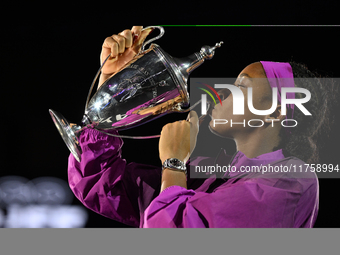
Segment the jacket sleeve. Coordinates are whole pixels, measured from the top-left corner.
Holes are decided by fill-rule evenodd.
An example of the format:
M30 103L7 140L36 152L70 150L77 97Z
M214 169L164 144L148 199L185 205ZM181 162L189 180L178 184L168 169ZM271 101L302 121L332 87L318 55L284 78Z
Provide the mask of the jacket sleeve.
M79 163L70 153L68 164L68 179L70 188L78 199L88 208L104 216L129 225L137 227L141 224L140 220L143 219L144 210L159 193L160 187L160 168L142 164L133 163L127 164L125 160L121 158L121 148L124 142L119 138L109 136L93 129L85 129L79 137L79 141L82 151L81 162Z
M308 188L309 192L304 194L303 188L305 180L264 178L253 178L255 179L241 180L233 184L223 184L212 193L198 192L178 186L171 186L161 192L159 196L154 199L146 210L144 217L144 227L149 228L174 228L178 227L191 228L258 228L307 227L305 226L297 225L296 220L297 210L311 211L310 208L297 208L301 197L305 201L310 200L313 207L315 200L312 190L316 190L315 182L311 182Z

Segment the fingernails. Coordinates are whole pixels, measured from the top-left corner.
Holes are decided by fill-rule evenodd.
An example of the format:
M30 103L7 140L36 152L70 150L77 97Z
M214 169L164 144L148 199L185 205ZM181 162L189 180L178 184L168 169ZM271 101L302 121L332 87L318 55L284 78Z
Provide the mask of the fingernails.
M139 35L140 34L135 34L133 37L133 43L138 39Z

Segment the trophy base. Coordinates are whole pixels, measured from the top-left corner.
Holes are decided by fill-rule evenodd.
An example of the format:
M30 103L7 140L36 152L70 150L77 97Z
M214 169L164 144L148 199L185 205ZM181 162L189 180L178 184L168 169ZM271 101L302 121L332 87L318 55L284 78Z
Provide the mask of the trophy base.
M55 125L57 128L62 138L70 151L78 162L80 162L82 151L79 145L78 137L76 135L74 131L66 119L59 113L50 109L49 108L49 112Z

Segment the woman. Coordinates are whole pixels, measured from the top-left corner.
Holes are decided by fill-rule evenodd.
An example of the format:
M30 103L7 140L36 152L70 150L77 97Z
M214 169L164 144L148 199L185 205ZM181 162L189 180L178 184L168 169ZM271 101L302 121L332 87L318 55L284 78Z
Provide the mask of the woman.
M200 157L190 161L190 166L217 165L233 166L236 171L226 173L219 179L215 174L206 179L190 179L190 172L181 171L181 164L189 168L188 160L195 145L199 128L197 113L191 112L187 121L180 121L168 124L163 127L159 143L159 155L164 168L134 163L127 164L121 157L122 140L101 133L92 129L84 130L79 139L83 153L80 164L70 154L68 172L70 186L76 197L88 208L102 215L135 227L281 227L313 227L318 211L318 181L316 175L305 167L304 163L316 163L318 154L315 140L322 127L326 126L328 118L327 88L320 84L313 74L301 65L292 63L257 62L246 67L239 75L235 83L247 99L248 88L252 87L254 108L260 110L270 109L272 102L272 91L274 87L293 87L295 83L272 84L269 78L313 77L295 86L305 88L311 92L313 100L303 105L311 112L312 116L306 116L291 105L287 105L287 116L281 114L280 102L273 113L264 116L251 113L246 106L244 116L231 115L233 97L229 95L229 90L222 90L218 93L223 97L223 104L215 106L211 114L212 120L209 125L211 131L217 135L234 139L238 151L231 157L222 153L215 159ZM142 27L134 27L119 34L109 37L104 41L101 56L101 61L111 52L111 57L102 70L99 84L101 84L134 56L147 35L141 32ZM263 170L263 166L281 167L290 166L303 167L303 173L281 172L261 174L257 172L247 173L241 171L241 166L256 166ZM254 119L263 124L256 128L240 125L214 125L213 119L231 119L235 122L240 122ZM284 128L280 123L288 117L296 120L299 124L293 128ZM163 164L174 158L179 162L177 168Z

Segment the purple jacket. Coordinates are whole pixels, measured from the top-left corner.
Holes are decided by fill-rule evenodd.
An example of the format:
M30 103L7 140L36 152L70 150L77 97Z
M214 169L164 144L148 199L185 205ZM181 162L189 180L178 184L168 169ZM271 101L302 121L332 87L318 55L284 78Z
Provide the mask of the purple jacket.
M187 189L177 186L171 186L160 193L161 175L161 167L147 165L135 163L126 164L125 160L121 158L121 150L123 143L121 139L109 136L92 129L87 129L81 135L79 139L83 154L79 164L71 154L69 158L68 173L69 184L76 197L88 208L102 215L131 226L149 228L187 227L194 228L270 228L313 227L317 216L319 203L319 188L317 176L311 171L293 172L292 168L299 169L304 166L304 162L294 157L285 158L280 150L261 155L255 158L249 159L241 152L237 152L233 158L223 153L216 159L200 157L190 162L191 166L212 165L232 165L236 171L223 174L223 178L218 178L214 174L205 179L199 178L190 178L190 170L188 166ZM289 172L278 171L270 173L246 172L241 170L246 166L253 166L261 169L268 165L289 169Z

